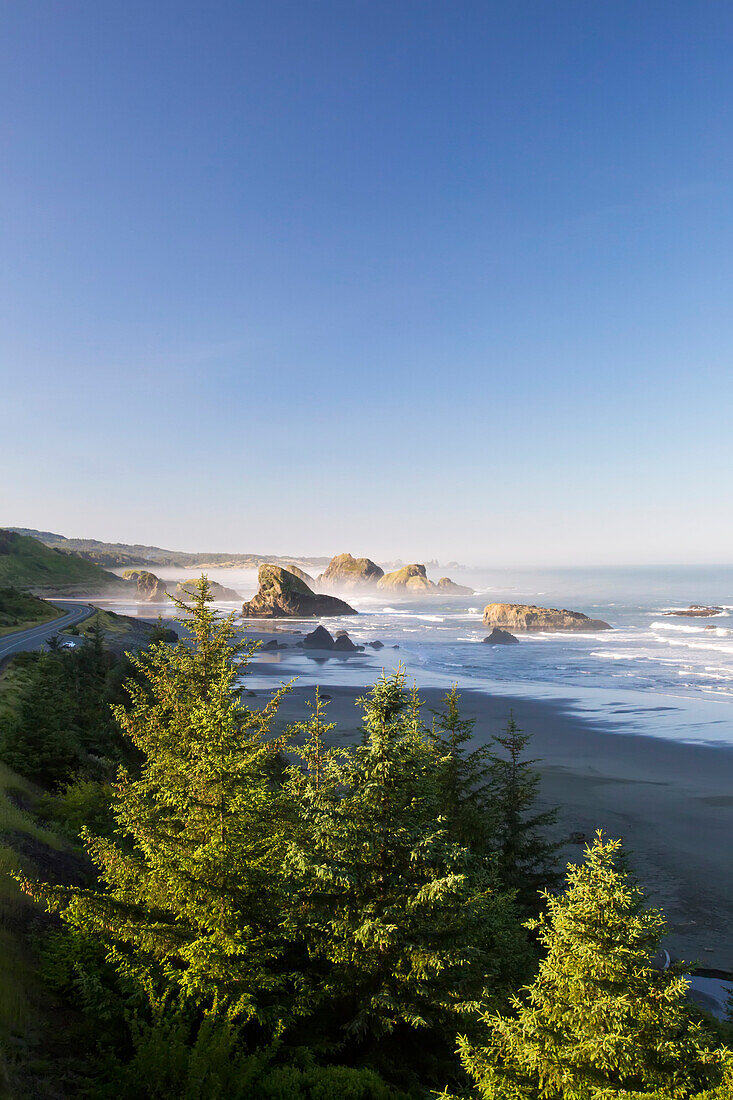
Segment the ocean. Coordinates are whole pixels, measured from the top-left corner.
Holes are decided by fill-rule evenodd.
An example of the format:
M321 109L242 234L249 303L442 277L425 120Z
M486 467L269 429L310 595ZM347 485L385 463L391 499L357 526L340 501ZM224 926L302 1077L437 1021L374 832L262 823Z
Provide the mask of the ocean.
M342 657L316 657L295 649L260 655L253 663L250 681L253 689L272 682L273 665L282 665L282 679L297 677L300 684L368 686L381 673L402 665L419 687L448 687L455 682L460 688L502 695L554 700L588 721L619 732L665 737L688 741L733 744L733 566L520 570L461 570L452 579L475 588L474 596L433 596L417 601L377 592L345 596L360 615L324 621L331 633L345 629L357 645L380 639L385 649ZM490 602L527 603L578 610L611 623L612 631L574 634L544 633L519 635L519 646L484 646L483 607ZM210 569L209 577L237 590L246 600L256 589L255 571ZM690 604L719 605L723 612L710 619L676 618L664 613ZM314 622L289 620L258 624L260 629L311 630ZM166 608L151 605L119 606L120 611L150 615ZM164 579L192 576L179 570L163 570ZM238 611L238 603L221 607Z

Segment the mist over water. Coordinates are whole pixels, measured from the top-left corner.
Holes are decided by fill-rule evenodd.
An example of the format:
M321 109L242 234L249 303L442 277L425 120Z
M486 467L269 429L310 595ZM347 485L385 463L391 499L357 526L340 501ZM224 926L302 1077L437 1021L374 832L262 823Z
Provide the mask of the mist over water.
M647 567L639 568L540 570L533 571L451 570L452 578L477 590L473 596L430 595L416 600L376 591L343 593L345 599L360 612L358 616L323 620L330 631L346 630L357 644L379 639L386 648L344 658L313 657L297 649L257 657L252 670L252 687L272 684L272 671L306 684L367 686L384 669L391 670L401 662L420 687L447 687L456 681L462 689L561 701L568 710L620 732L733 744L733 567ZM577 610L609 622L614 630L597 633L520 635L520 645L508 647L482 645L489 630L482 623L483 607L490 602L528 603ZM255 570L209 569L208 576L250 598L258 586ZM724 607L723 614L703 620L667 617L665 611L694 603ZM314 621L274 620L249 623L253 629L309 632ZM165 605L117 605L117 610L149 616L167 612ZM164 580L195 576L194 571L161 570ZM227 604L222 609L239 611L239 604ZM446 571L435 570L432 580Z

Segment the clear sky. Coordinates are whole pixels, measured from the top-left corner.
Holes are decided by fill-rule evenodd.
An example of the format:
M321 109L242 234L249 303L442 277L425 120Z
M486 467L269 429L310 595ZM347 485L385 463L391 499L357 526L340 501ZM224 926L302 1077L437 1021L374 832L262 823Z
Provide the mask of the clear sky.
M480 564L733 562L733 308L733 6L716 0L437 2L431 0L149 1L24 0L2 6L0 42L0 282L0 522L92 537L189 549L454 558Z

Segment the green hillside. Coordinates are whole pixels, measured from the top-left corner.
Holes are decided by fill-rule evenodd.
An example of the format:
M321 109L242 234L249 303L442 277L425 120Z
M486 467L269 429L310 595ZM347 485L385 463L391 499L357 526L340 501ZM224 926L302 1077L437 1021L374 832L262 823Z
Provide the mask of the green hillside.
M36 539L0 528L0 586L28 589L45 594L97 593L113 587L120 589L125 588L125 582L97 565L74 554L48 548Z
M12 587L0 587L0 635L17 630L24 629L52 620L63 614L60 609L45 601L35 596Z

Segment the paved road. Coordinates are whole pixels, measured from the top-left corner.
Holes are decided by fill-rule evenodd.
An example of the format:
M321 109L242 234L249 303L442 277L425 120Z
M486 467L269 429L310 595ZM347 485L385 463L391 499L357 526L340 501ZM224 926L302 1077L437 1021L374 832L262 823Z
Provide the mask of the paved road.
M74 602L68 602L60 600L53 600L54 605L64 610L64 614L60 617L49 622L24 630L16 631L10 634L0 636L0 662L12 654L17 652L37 649L41 647L46 640L61 630L66 629L81 622L90 616L95 610L91 605Z

